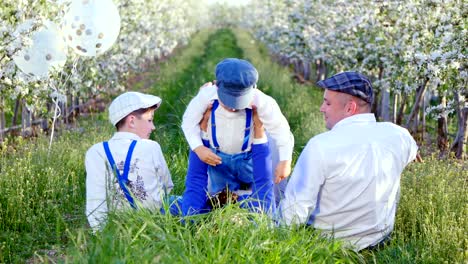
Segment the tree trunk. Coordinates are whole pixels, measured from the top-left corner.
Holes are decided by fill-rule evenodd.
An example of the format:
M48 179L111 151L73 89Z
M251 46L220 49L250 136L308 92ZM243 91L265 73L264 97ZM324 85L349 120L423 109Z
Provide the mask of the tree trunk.
M17 125L17 121L18 115L20 104L20 99L18 99L20 98L16 99L14 110L13 116L11 124L12 127L16 125Z
M79 94L77 94L74 99L74 103L73 103L75 111L74 117L76 117L73 119L77 119L75 118L78 117L80 113L80 109L79 104L80 106L80 101Z
M304 75L304 79L307 81L311 80L310 79L311 71L310 62L308 60L304 60L303 63L304 72L303 73Z
M389 88L383 88L382 86L381 92L382 90L381 96L381 100L380 115L383 121L390 121L390 92ZM379 66L379 80L380 82L383 78L384 70L383 65Z
M378 100L374 100L371 106L371 113L374 113L376 120L379 120L380 116L380 112L378 108L379 107ZM380 92L376 90L374 90L374 98L379 98L380 96Z
M416 96L414 104L410 114L407 121L406 126L411 133L413 133L417 132L418 120L417 116L422 105L422 101L424 97L424 95L427 89L427 84L429 80L426 78L423 84L422 84L418 87Z
M74 106L74 98L72 92L69 91L68 93L69 93L66 105L66 110L67 112L65 116L64 114L63 118L66 118L66 121L64 121L68 124L73 123L74 117L73 119L74 112L75 110L73 106ZM67 103L70 102L70 105Z
M285 66L289 66L290 64L290 60L285 56L281 56L279 57L280 63L281 65Z
M68 109L68 100L64 102L63 105L62 119L66 119L64 118L67 117L69 114ZM68 125L69 124L69 120L64 120L64 123Z
M304 70L304 80L309 81L310 81L310 64L309 60L304 60L302 63L302 67Z
M445 94L444 94L441 99L441 105L444 110L441 114L438 119L438 129L437 144L439 151L439 158L443 158L447 155L447 151L449 146L448 138L447 117L447 115L445 109L447 105L446 98Z
M456 109L458 122L458 129L457 134L453 143L451 147L451 151L455 153L455 156L459 159L465 159L465 146L467 138L468 112L468 108L465 104L464 99L462 102L461 95L461 91L454 91L454 97L456 105Z
M27 137L32 135L32 131L31 122L32 122L31 117L31 113L27 108L25 99L23 99L21 104L22 108L22 136Z
M423 142L425 142L427 138L426 137L426 111L425 111L428 104L428 100L429 100L428 96L424 96L422 102L421 101L422 106L420 110L421 116L420 124L421 124L420 130L422 143Z
M325 63L323 59L317 59L316 62L316 81L324 80L326 77L326 67Z
M396 123L397 117L398 99L399 101L400 94L396 93L394 95L394 99L392 113L392 122L395 123Z
M403 91L401 105L398 111L398 113L396 117L396 124L401 126L403 123L404 113L406 109L406 103L408 98L408 94L407 94L404 92Z
M6 124L5 116L4 112L5 102L2 96L0 99L0 143L4 141L4 132Z
M294 58L293 60L294 72L296 74L302 74L301 63L302 62L298 59Z

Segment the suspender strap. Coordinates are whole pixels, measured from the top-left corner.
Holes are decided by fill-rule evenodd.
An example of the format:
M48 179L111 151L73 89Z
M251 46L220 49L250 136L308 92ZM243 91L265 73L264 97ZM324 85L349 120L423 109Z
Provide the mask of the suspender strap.
M125 196L129 202L132 207L136 209L136 207L134 203L134 200L129 190L128 190L126 185L128 181L128 176L130 167L131 159L133 152L134 149L137 142L136 140L133 140L131 144L127 153L126 159L125 161L123 174L121 176L119 170L116 165L110 150L108 142L103 142L104 149L108 160L112 168L115 173L118 180L119 185L123 191Z
M250 135L251 127L252 113L252 109L247 108L245 109L246 113L246 123L245 128L244 139L242 147L242 151L244 151L247 149Z
M217 141L216 132L216 131L215 112L219 105L219 104L218 100L214 100L212 105L211 116L211 126L212 138L213 144L216 149L219 149L219 145Z
M246 115L246 121L244 137L242 148L242 151L245 151L247 149L249 141L251 129L252 113L252 109L247 108L245 109ZM219 149L219 145L217 141L216 132L215 112L219 105L219 104L218 100L214 100L212 105L211 116L211 131L213 144L216 149Z

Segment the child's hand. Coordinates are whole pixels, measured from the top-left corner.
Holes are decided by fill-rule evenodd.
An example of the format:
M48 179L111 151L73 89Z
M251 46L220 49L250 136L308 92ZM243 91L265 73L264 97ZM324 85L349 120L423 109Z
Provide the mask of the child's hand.
M291 171L291 161L287 160L285 160L279 162L275 170L275 182L276 184L287 178L290 175Z
M204 84L199 88L200 90L206 87L216 85L216 80L212 81L214 82L208 82Z
M222 159L217 155L212 152L211 149L208 148L204 146L200 146L194 149L195 154L196 153L200 160L201 160L209 165L214 166L218 165L222 163Z

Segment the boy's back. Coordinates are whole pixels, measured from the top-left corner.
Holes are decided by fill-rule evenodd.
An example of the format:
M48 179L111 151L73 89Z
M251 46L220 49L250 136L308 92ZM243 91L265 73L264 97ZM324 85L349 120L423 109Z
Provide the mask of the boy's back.
M145 208L156 209L160 208L164 196L170 192L173 187L172 180L160 147L158 143L149 139L151 132L155 129L153 121L154 112L160 105L161 99L156 96L134 92L127 92L117 97L109 107L109 119L118 130L109 141L97 143L87 151L85 159L86 173L86 214L91 227L96 231L105 221L109 210L141 206Z

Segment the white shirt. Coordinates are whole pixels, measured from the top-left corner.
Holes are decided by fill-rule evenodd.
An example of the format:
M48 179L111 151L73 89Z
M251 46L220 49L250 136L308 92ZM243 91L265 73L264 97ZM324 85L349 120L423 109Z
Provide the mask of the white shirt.
M373 114L359 114L344 119L339 122L329 131L318 135L310 139L300 156L288 183L285 194L285 198L280 204L280 210L283 220L288 224L308 223L321 230L350 242L359 250L371 245L375 245L393 230L394 223L400 185L400 176L406 165L415 159L418 147L416 143L407 130L394 124L386 122L377 123Z
M110 151L121 174L123 173L123 168L129 147L133 139L137 140L131 160L128 180L132 182L129 189L134 197L136 204L145 208L156 209L160 208L163 196L171 191L173 187L171 176L159 144L153 140L142 139L134 133L124 132L116 132L112 138L108 141ZM112 173L102 142L94 145L87 151L85 161L87 175L86 180L86 214L91 227L96 231L105 220L109 209L116 209L131 208L118 183L116 176Z
M253 103L256 106L259 117L270 137L275 141L280 160L292 160L292 156L294 144L294 138L292 134L288 123L275 100L257 89L255 89ZM230 154L235 154L241 152L246 124L246 115L245 110L240 110L235 112L231 112L225 109L220 105L215 112L216 128L216 137L220 147L220 151ZM211 104L213 100L218 99L217 91L217 87L213 85L201 88L199 92L190 102L183 116L182 128L186 138L192 150L202 145L199 123L207 107ZM208 127L208 135L210 139L210 143L213 147L211 131L211 116ZM248 147L246 151L250 150L253 136L253 131L252 129Z

